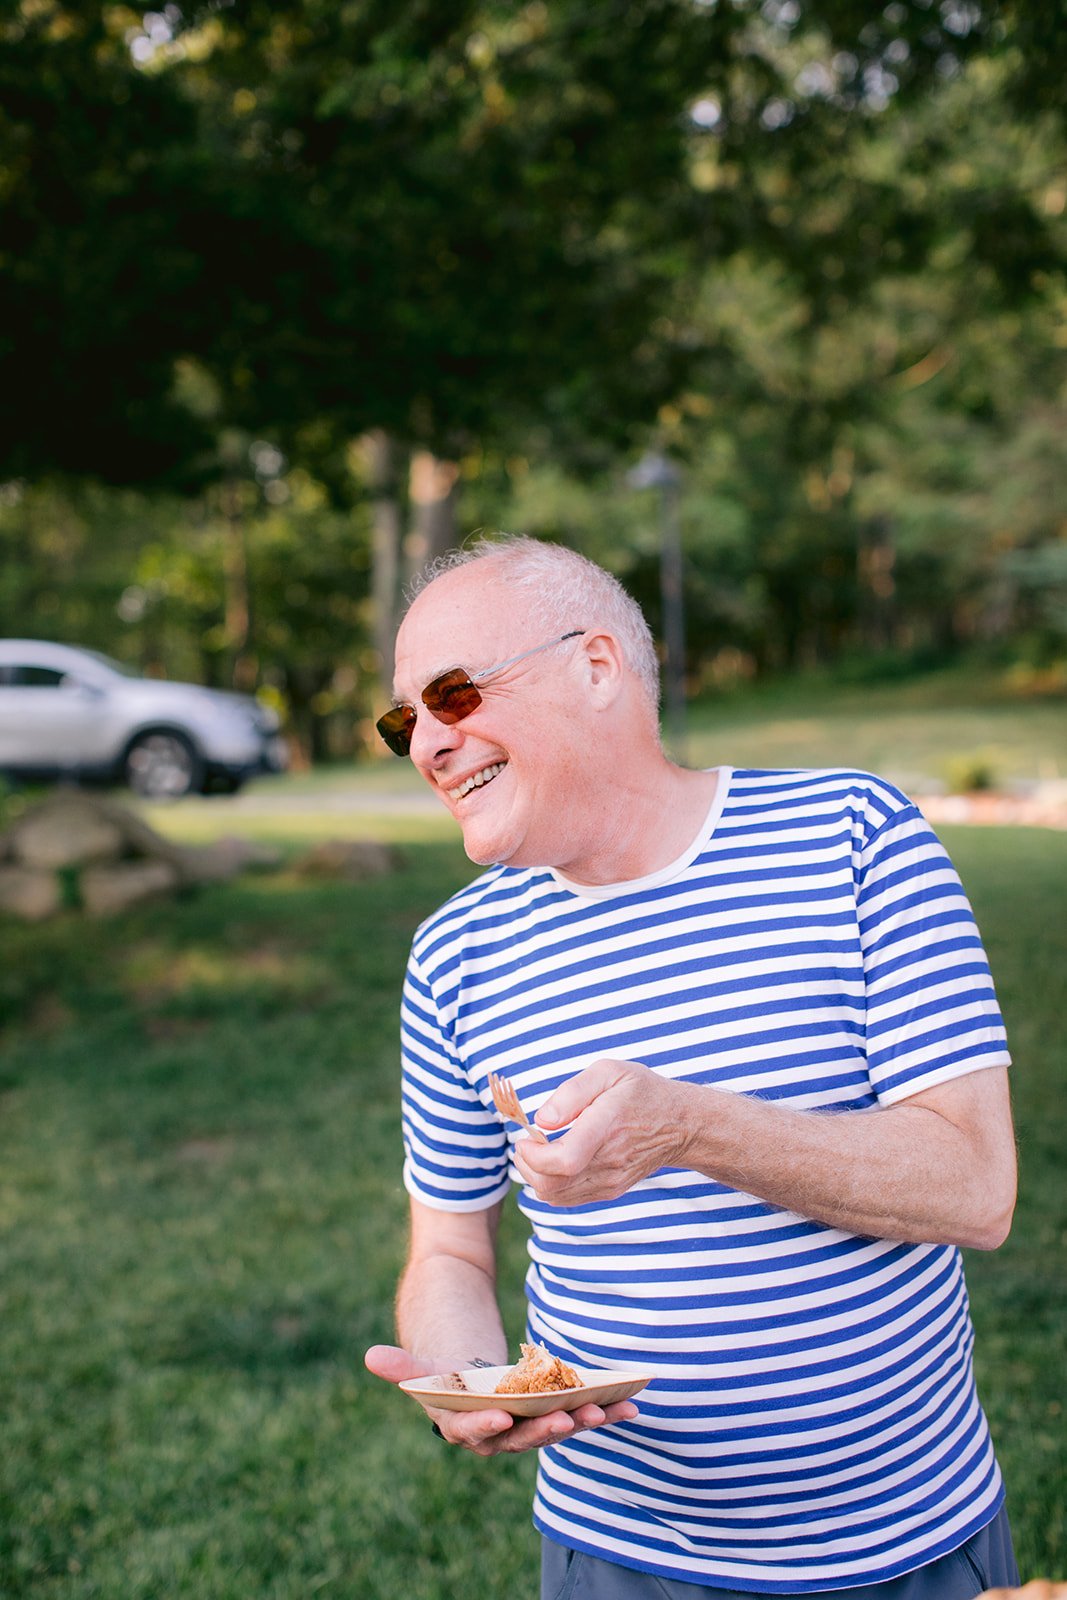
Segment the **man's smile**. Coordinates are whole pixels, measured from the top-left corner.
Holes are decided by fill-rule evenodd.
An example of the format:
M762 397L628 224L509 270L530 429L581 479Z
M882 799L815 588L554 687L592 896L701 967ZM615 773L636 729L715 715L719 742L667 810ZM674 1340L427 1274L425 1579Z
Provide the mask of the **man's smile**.
M503 770L507 763L503 761L490 764L469 776L456 786L445 791L451 801L457 802L463 798L475 788L482 787L489 783Z

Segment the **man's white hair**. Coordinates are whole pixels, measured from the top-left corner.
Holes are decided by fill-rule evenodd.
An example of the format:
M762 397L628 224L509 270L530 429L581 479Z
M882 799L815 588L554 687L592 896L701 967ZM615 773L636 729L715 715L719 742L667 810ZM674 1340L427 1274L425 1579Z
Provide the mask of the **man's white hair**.
M538 635L563 634L580 627L587 630L600 627L614 636L620 644L626 664L639 679L653 717L658 726L660 692L659 663L652 635L641 609L614 576L588 558L564 546L519 535L500 535L492 537L482 536L433 560L414 578L406 596L411 601L441 575L477 563L490 563L494 576L522 595L524 615L530 618Z

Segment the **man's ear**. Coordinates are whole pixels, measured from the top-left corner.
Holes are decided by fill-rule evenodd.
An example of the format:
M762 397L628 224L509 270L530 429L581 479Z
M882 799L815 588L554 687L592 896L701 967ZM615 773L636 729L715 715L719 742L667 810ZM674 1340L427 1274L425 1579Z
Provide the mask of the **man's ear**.
M622 689L626 668L622 650L616 637L607 631L597 630L586 635L582 642L582 651L594 702L600 707L605 707L613 702Z

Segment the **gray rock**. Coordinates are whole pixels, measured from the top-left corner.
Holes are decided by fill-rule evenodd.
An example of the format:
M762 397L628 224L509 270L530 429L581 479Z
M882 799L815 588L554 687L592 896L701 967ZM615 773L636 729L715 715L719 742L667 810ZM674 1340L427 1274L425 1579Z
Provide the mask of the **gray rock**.
M56 872L15 865L2 865L0 869L0 912L33 922L44 920L58 911L62 903L62 886Z
M273 870L281 865L282 857L279 850L256 841L233 836L225 836L202 846L185 846L182 851L182 866L185 876L194 882L203 883L228 881L248 869Z
M139 904L170 894L180 886L181 878L177 868L169 862L154 860L139 860L89 867L83 870L80 877L80 890L83 907L90 916L105 916L117 914Z
M91 804L99 814L112 820L122 833L125 844L125 854L136 857L144 857L166 861L182 872L185 851L182 846L160 834L138 815L117 801L101 796L83 796L87 803Z
M15 860L29 867L55 869L116 860L125 852L125 840L122 828L114 818L104 813L84 795L62 793L50 797L24 814L15 824L9 835L11 852Z
M228 836L201 846L183 846L158 833L138 815L113 799L77 790L60 790L26 812L0 836L0 870L15 872L8 892L14 906L30 908L14 914L45 916L64 903L64 881L69 875L77 886L75 894L90 915L108 915L187 885L227 881L248 868L276 868L282 864L280 852L257 841ZM365 876L374 868L369 866L358 875Z

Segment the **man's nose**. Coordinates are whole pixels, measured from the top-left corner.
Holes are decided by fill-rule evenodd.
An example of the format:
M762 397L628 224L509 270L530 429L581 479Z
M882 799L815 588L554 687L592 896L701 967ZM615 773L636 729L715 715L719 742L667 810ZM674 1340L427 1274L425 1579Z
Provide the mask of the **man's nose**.
M410 754L415 764L428 768L433 768L462 741L463 735L460 723L446 724L440 721L424 706L419 705L415 725L411 735Z

